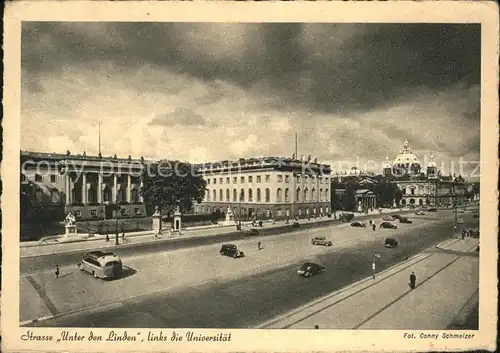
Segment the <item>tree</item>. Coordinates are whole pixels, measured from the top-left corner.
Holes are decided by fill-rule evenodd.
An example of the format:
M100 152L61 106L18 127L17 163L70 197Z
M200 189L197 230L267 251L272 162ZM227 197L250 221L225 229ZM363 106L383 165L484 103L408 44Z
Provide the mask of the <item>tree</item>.
M397 188L394 195L394 199L396 203L397 207L400 207L400 202L402 198L403 194L401 190L398 188Z
M332 183L331 192L331 208L335 219L337 218L336 216L336 212L337 210L341 210L342 206L342 203L336 191L337 185L333 185Z
M197 172L191 164L184 162L163 160L144 169L142 176L143 186L140 191L140 193L149 209L157 207L162 211L173 211L178 206L181 212L186 212L192 209L194 202L201 203L205 196L206 186L206 182Z
M356 206L355 188L353 184L349 183L347 185L346 183L345 193L343 199L343 205L345 210L351 211L355 211L357 204Z

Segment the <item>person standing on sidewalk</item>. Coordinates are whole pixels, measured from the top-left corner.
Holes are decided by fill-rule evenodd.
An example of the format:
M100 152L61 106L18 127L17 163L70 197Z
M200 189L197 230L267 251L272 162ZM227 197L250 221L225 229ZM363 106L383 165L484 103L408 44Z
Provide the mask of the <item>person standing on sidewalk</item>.
M261 242L259 241L257 245L258 245L258 250L261 250Z
M60 270L59 271L59 267L56 263L55 272L56 279L59 278Z
M109 242L110 241L109 234L106 234L106 242Z
M413 271L410 276L410 287L412 290L415 289L416 285L416 276Z

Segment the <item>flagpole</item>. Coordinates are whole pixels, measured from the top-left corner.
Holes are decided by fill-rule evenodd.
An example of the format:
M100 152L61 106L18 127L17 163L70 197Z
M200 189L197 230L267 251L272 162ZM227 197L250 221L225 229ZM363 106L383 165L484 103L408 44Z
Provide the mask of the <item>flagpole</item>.
M100 157L101 155L101 135L100 124L101 124L99 120L98 127L98 151Z

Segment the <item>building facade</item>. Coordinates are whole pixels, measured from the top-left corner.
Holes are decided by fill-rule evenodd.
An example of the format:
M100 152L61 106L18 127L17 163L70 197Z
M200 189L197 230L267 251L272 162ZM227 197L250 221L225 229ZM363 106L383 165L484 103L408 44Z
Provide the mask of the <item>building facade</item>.
M257 159L255 158L210 163L198 166L202 175L206 182L207 191L203 202L195 206L195 213L207 213L218 212L225 213L230 206L237 219L271 218L280 219L288 217L303 217L325 215L330 212L330 166L309 161L303 161L289 158L271 157Z
M56 207L64 207L64 214L71 213L79 220L98 220L115 217L124 218L146 216L146 209L140 193L141 183L141 175L146 162L143 158L139 159L110 157L78 155L72 155L69 151L65 154L38 153L34 152L21 151L21 193L29 198L33 206Z
M424 172L417 156L413 153L408 141L405 141L402 149L391 164L386 157L383 167L383 173L384 177L391 179L391 182L396 184L403 194L400 203L403 206L413 205L416 206L429 206L438 207L450 205L454 203L461 204L465 202L467 185L466 181L460 176L443 175L438 169L432 154Z

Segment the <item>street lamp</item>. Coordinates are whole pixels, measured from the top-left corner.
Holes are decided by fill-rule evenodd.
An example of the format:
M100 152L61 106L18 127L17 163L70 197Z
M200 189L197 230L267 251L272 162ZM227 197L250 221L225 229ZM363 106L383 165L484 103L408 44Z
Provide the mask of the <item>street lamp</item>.
M375 281L376 267L376 259L380 259L381 257L381 255L377 253L374 253L372 259L372 272L373 278Z

